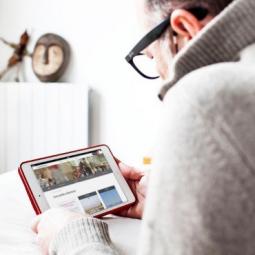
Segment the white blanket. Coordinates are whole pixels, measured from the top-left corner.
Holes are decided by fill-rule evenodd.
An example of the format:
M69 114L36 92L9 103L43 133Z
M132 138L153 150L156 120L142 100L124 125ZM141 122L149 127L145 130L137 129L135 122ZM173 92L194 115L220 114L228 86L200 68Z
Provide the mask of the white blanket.
M9 255L35 255L40 254L38 247L35 241L35 236L30 229L30 224L35 215L20 179L17 171L14 171L0 176L0 203L1 207L0 218L0 254ZM128 255L135 254L135 250L137 246L138 235L140 226L140 221L126 218L109 218L105 220L108 222L111 236L114 243L120 249L124 255Z

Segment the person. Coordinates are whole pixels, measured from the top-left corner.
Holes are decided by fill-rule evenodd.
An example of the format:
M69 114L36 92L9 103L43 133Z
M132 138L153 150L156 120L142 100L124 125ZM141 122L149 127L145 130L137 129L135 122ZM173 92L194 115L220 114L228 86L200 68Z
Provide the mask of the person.
M254 19L255 0L139 0L139 8L143 10L143 23L147 30L152 29L150 35L143 38L127 57L128 62L142 75L147 78L156 78L135 66L134 56L144 53L156 62L159 74L165 82L160 97L163 103L161 130L158 139L153 169L150 174L147 194L145 176L138 171L134 171L120 163L124 176L131 182L138 199L136 205L123 213L127 216L143 217L141 238L139 243L138 254L145 255L157 254L188 255L253 255L255 250L254 236L255 230L255 177L255 85L255 23ZM110 239L106 223L99 220L59 210L50 210L35 220L32 228L38 235L39 242L45 253L62 255L67 254L119 254ZM143 211L146 194L146 205Z
M90 168L87 164L84 158L80 161L79 165L80 169L80 170L83 176L88 176L92 175L92 170Z
M80 167L78 166L74 166L72 167L73 169L73 174L72 172L73 178L74 182L75 180L79 180L80 179L82 174L80 170Z

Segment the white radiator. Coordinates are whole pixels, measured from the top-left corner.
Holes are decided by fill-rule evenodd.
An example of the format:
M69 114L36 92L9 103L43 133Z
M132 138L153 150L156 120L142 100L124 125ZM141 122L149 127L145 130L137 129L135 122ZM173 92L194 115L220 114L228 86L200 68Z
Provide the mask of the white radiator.
M22 161L81 148L86 147L88 143L88 88L84 85L67 84L13 83L0 83L0 173L7 171L16 169Z

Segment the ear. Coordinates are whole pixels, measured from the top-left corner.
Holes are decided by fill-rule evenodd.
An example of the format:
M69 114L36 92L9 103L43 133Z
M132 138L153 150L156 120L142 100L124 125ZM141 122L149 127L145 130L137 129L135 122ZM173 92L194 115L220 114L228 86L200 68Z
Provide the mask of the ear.
M182 9L178 9L174 11L173 12L171 16L171 21L170 19L172 29L179 35L180 35L189 39L193 38L202 28L203 26L201 23L194 15L187 11Z

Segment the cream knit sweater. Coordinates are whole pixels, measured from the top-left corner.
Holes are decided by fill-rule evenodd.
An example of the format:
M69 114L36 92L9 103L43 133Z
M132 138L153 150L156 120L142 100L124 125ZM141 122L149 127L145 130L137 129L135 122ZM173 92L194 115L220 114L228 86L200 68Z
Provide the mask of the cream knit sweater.
M145 255L255 255L255 99L255 43L255 8L255 0L236 0L227 8L194 40L177 57L173 66L174 78L161 90L161 98L164 98L164 108L162 115L161 131L158 138L158 145L154 168L151 175L139 249L138 254ZM50 254L67 255L89 255L118 254L111 242L106 224L96 219L81 219L70 224L62 229L51 244Z

